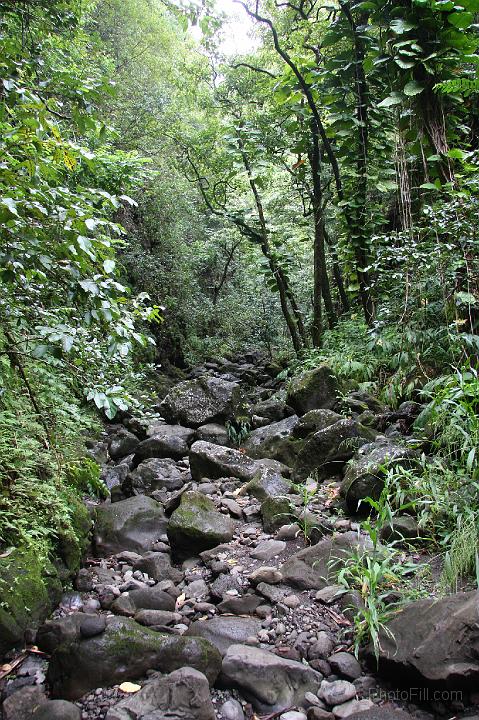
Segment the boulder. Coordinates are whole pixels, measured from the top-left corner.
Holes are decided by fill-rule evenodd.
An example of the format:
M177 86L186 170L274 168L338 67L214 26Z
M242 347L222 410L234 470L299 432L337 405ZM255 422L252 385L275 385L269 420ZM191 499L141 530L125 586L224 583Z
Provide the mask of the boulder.
M37 686L23 687L9 695L4 701L2 705L2 716L3 720L31 720L34 710L41 707L48 702L45 692L44 687Z
M351 531L322 539L319 543L301 550L293 555L281 566L280 570L284 578L284 582L302 590L316 589L320 590L332 584L335 578L338 563L341 559L350 555L353 550L367 551L372 548L372 543L368 536L361 536Z
M157 458L150 458L140 463L134 471L129 474L123 486L126 491L136 494L141 494L150 495L156 490L161 489L165 489L169 491L179 489L183 486L187 478L184 469L180 469L174 460L166 458L161 459Z
M248 494L262 501L270 498L283 496L287 495L291 492L292 488L291 482L283 477L277 472L265 466L257 471L253 479L242 487L240 493L242 495Z
M419 687L426 685L451 689L476 688L479 678L479 656L477 652L479 645L479 591L455 594L442 598L428 598L411 603L393 617L380 633L380 645L378 666L372 646L366 649L366 659L381 675L394 678L395 682L407 683L414 682Z
M157 541L166 529L167 522L161 505L151 498L140 495L112 504L103 504L97 508L94 532L94 545L97 556L108 556L124 550L131 550L141 554L151 549L152 544Z
M149 610L174 611L175 607L175 601L172 595L156 586L149 586L139 587L130 591L127 595L135 610L145 609Z
M110 457L114 460L118 460L130 454L134 453L139 443L139 439L133 434L123 427L121 427L109 438L108 449Z
M250 457L257 459L267 457L274 459L289 465L294 462L296 455L295 445L290 442L291 435L299 419L296 414L279 421L252 431L247 438L243 446Z
M188 380L178 384L171 390L160 405L161 413L168 422L178 422L190 427L198 427L207 423L224 420L235 414L236 408L240 405L242 398L240 387L237 382L231 382L224 379L205 375L192 380Z
M51 700L41 705L32 715L32 720L81 720L82 714L80 708L73 704L67 701L56 699L58 700Z
M348 716L348 720L413 720L414 716L407 713L402 710L397 709L389 704L386 705L373 707L365 711L356 712Z
M365 498L370 497L374 500L378 499L384 486L385 468L404 466L411 467L417 459L417 451L394 443L384 442L380 444L370 443L360 448L347 467L341 487L341 494L344 498L349 511L356 514L361 508L361 503Z
M200 492L187 491L181 497L180 505L171 515L167 530L168 535L173 552L179 557L187 557L198 554L203 551L214 547L224 542L228 542L232 539L235 525L231 518L217 511L213 502Z
M14 646L23 645L25 630L30 629L36 629L51 612L60 599L62 592L62 586L55 567L47 560L42 560L33 549L19 548L0 558L0 657Z
M340 472L346 461L352 458L354 454L361 446L374 440L376 433L372 430L351 419L343 419L313 434L307 439L299 453L294 468L294 475L297 480L304 480L313 472L317 473L318 479L324 479L329 476Z
M156 428L154 434L141 442L136 449L136 455L141 461L150 458L169 458L180 459L188 454L188 449L195 437L195 431L190 428L184 427L180 425L163 425Z
M333 374L331 368L326 365L320 365L320 366L299 376L291 381L288 389L286 401L295 411L299 415L303 415L311 410L322 408L331 409L336 403L338 399L338 384L337 380Z
M230 477L234 477L246 481L251 480L260 466L257 462L238 450L201 441L197 441L190 447L190 469L193 480L200 481L204 478L215 479Z
M231 645L228 650L223 660L221 678L224 685L238 689L253 705L255 709L262 713L274 713L302 703L304 696L306 692L316 692L322 677L319 673L299 662L284 659L265 650L244 645Z
M192 636L201 637L207 640L215 646L223 656L230 646L236 644L244 644L249 637L256 636L262 626L261 620L256 618L248 617L239 617L217 616L206 620L193 622L186 631L185 636Z
M283 496L269 497L261 503L261 516L265 533L273 533L281 528L286 523L294 522L297 516L296 510L288 498Z
M211 684L215 681L221 666L221 657L217 649L204 639L159 633L140 625L130 618L113 618L108 624L105 632L95 637L61 645L53 654L48 668L48 680L52 689L53 696L73 700L98 687L106 687L126 681L132 681L145 675L146 671L152 669L167 673L185 666L193 667L206 675Z
M255 404L252 409L252 414L261 417L265 418L273 422L276 422L282 420L287 417L294 414L294 412L292 408L286 404L285 399L277 395L274 395L269 398L261 401Z
M134 570L139 570L146 573L157 582L165 580L170 580L175 583L181 582L183 578L183 573L176 568L172 567L169 556L165 553L155 552L147 552L140 558L134 562L133 566Z
M217 423L208 423L197 428L196 436L198 440L223 446L230 446L230 439L226 428L224 425Z
M313 433L324 429L343 419L344 419L340 414L328 409L315 409L317 410L312 410L303 415L295 426L292 433L293 438L298 439L304 439Z
M115 706L107 711L105 720L128 720L145 718L149 720L160 720L168 718L181 718L181 720L215 720L216 716L211 699L208 681L204 674L190 667L184 667L165 676L152 679L139 691L123 700Z

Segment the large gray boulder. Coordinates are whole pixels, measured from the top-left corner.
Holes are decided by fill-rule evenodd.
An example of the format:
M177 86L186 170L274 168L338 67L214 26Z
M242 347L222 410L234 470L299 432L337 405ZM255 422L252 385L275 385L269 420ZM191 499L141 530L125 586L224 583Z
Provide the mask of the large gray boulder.
M250 457L258 459L268 457L279 461L289 465L293 463L296 457L296 453L294 448L289 441L292 435L293 431L299 420L296 414L279 421L259 428L251 432L243 445L244 449Z
M198 427L207 423L224 420L233 415L241 402L242 396L239 384L215 377L203 376L192 380L188 380L178 384L170 391L161 404L161 411L166 420L173 423L177 422L192 427Z
M251 702L256 710L266 714L280 711L302 703L306 692L316 693L322 678L322 675L299 662L284 659L265 650L244 645L231 645L228 650L223 660L221 678L226 687L236 688Z
M296 378L291 381L289 386L286 400L288 405L292 407L298 415L302 415L311 410L322 408L326 408L330 409L337 403L339 391L338 383L330 367L326 365L322 365L312 370L307 372Z
M257 618L243 617L217 616L204 621L192 622L184 636L193 636L202 637L212 643L219 651L223 656L227 651L231 645L245 643L248 638L256 636L262 626L261 620Z
M304 439L313 433L323 430L328 427L345 418L334 411L327 409L316 409L308 412L302 416L294 427L292 435L294 439Z
M121 427L109 438L108 449L110 457L114 460L118 460L130 454L134 453L139 443L138 437L123 427Z
M407 606L390 620L380 635L379 663L377 667L373 647L366 648L366 657L373 667L378 668L380 674L405 683L414 682L419 687L426 685L438 686L449 689L476 688L479 680L479 655L477 651L479 644L479 590L466 593L459 593L443 598L430 598L417 601Z
M141 495L111 504L103 504L97 508L94 532L94 548L98 556L108 556L126 550L137 552L141 554L151 549L152 544L166 531L167 521L161 505L151 498Z
M260 466L257 462L238 450L201 441L197 441L190 447L190 469L193 480L199 481L204 478L217 479L224 477L234 477L246 481L251 480Z
M57 699L43 703L28 717L32 720L81 720L82 713L79 707L67 701ZM17 716L16 720L20 720L21 719Z
M283 477L282 475L272 469L266 467L258 470L253 479L241 488L240 495L248 494L262 501L274 497L284 496L290 493L292 489L291 482Z
M218 423L208 423L197 428L196 436L198 440L200 440L218 445L226 446L230 446L231 442L225 425Z
M182 494L179 507L174 511L170 518L167 531L172 549L176 556L185 557L196 555L203 551L214 547L224 542L228 542L232 539L235 525L231 518L217 511L215 505L210 499L200 492L189 491Z
M184 667L173 672L166 676L152 679L139 691L127 698L108 710L105 720L130 720L134 719L159 720L170 718L175 718L183 720L215 720L216 716L211 699L208 681L204 674L192 668Z
M195 430L179 425L164 425L156 427L154 434L141 442L136 449L136 455L141 461L150 458L169 458L180 459L188 454L188 449L195 437Z
M373 548L370 538L351 531L345 533L323 538L319 543L301 550L293 555L281 566L280 570L284 578L284 582L302 590L314 589L319 590L333 584L336 575L340 568L340 561L351 554L353 550L366 551Z
M108 624L105 632L98 636L60 645L53 654L48 668L48 680L52 689L53 696L73 700L96 688L134 680L143 676L147 670L157 670L167 673L185 666L193 667L206 675L210 683L215 681L221 666L221 657L217 649L207 641L201 638L158 633L143 626L128 618L114 618Z
M179 489L183 486L187 478L187 474L184 469L178 467L174 460L167 458L150 458L140 463L135 470L130 473L124 483L123 488L136 494L142 494L149 495L156 490L165 489L169 491Z
M348 510L352 513L356 513L360 507L363 500L368 497L377 501L384 487L385 469L401 466L409 467L417 460L417 452L410 448L389 442L385 442L381 444L368 444L359 449L355 456L348 464L341 487L341 494L345 500Z
M376 433L372 430L351 419L343 419L313 434L307 439L299 453L294 468L294 475L297 480L302 480L308 477L313 471L319 479L324 479L329 476L339 473L347 460L351 459L359 447L374 440Z

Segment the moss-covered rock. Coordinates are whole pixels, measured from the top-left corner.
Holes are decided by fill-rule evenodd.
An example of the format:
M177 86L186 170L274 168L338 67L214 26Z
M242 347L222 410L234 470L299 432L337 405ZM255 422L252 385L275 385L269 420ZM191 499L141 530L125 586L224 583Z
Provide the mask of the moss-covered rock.
M314 472L319 479L324 479L341 471L346 461L352 458L354 454L361 446L372 442L377 434L374 430L365 427L353 419L343 419L315 433L308 438L298 456L294 469L294 477L298 480L303 480Z
M240 494L243 495L247 494L252 496L261 501L271 497L283 496L289 494L292 488L291 482L283 477L282 475L270 468L261 468L250 482L246 483L241 489Z
M147 670L158 670L167 673L185 666L192 667L204 673L211 684L215 681L221 666L221 657L217 649L209 642L202 638L163 634L149 629L128 618L115 618L108 623L104 633L91 638L79 640L59 646L53 654L49 667L48 677L54 696L73 700L98 687L105 687L125 681L132 681L144 675Z
M280 421L258 428L250 433L243 446L249 456L256 459L268 457L279 461L289 465L293 464L296 454L294 447L289 441L296 425L299 419L295 414Z
M180 383L171 390L161 404L161 411L163 416L168 422L184 424L189 427L198 427L206 423L221 421L233 417L243 401L242 391L238 383L225 380L221 378L207 376L203 376L198 378Z
M89 513L85 505L77 498L72 497L70 501L71 524L73 531L60 528L57 531L57 547L58 553L66 568L66 576L73 576L79 569L82 558L86 552L89 543L92 526L92 521Z
M202 493L190 491L183 493L179 507L171 515L167 531L173 551L177 556L186 557L198 554L203 551L225 542L229 542L232 538L234 530L234 523L230 518L217 511L213 502Z
M36 628L47 616L61 597L62 587L58 574L51 562L44 558L34 549L21 548L15 550L6 557L0 558L0 656L13 647L23 643L25 631L29 628Z
M265 532L272 533L279 529L283 525L294 522L296 515L296 510L287 497L269 497L261 504L261 515Z
M322 408L331 409L337 401L338 397L338 382L329 366L325 365L320 366L297 377L292 380L288 389L287 400L287 404L293 408L298 415L302 415L311 410Z

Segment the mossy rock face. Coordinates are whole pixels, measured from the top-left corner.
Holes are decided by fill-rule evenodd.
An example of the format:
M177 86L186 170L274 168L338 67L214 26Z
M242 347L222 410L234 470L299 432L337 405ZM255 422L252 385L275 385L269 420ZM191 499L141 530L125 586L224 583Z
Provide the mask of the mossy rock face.
M168 525L167 532L173 551L177 557L190 557L220 544L231 540L234 532L234 523L230 518L217 511L213 502L202 493L190 491L182 494L180 506L172 514Z
M370 506L362 502L369 497L378 500L384 487L385 472L386 468L394 468L398 467L411 468L417 463L418 452L412 449L392 443L375 444L371 443L362 447L348 465L341 486L341 494L345 499L349 512L353 513L370 511Z
M247 494L252 496L261 501L271 497L283 496L289 494L292 488L291 482L283 477L277 472L269 468L261 468L252 480L244 485L241 489L241 495Z
M261 512L264 530L268 533L273 533L282 526L289 523L294 522L296 515L294 507L286 497L269 497L261 504Z
M75 498L70 500L71 514L71 522L75 535L66 532L61 529L58 530L57 548L60 557L66 566L68 575L75 575L80 566L82 558L86 552L89 543L92 526L92 521L89 513L85 505L79 500Z
M161 404L161 412L167 421L173 423L178 423L191 427L198 427L206 423L223 421L234 416L243 402L243 396L239 384L215 377L204 376L192 380L188 380L178 384L170 391Z
M16 549L6 557L0 559L0 656L16 645L22 645L26 628L36 628L50 613L61 597L62 587L56 570L48 560L43 560L34 549Z
M287 400L287 404L293 408L298 415L303 415L311 410L323 408L330 409L334 406L338 398L338 382L329 366L322 365L292 380L288 389Z
M314 472L321 481L341 471L346 461L350 460L358 449L362 446L373 441L377 434L374 430L363 426L355 420L349 419L343 419L311 435L305 442L301 451L298 455L294 470L294 476L297 481L303 480Z
M132 681L145 675L146 671L152 669L167 673L185 666L192 667L205 674L211 684L215 681L221 666L221 656L216 648L206 639L158 633L140 625L130 618L114 618L107 626L105 632L94 637L63 644L54 652L49 666L48 677L54 696L73 700L98 687L106 687L126 681Z
M290 438L299 419L295 414L284 419L266 426L258 428L250 433L243 446L250 457L258 459L267 457L284 463L288 465L293 464L296 454L293 445L290 444Z
M303 415L293 430L293 437L297 439L304 439L306 438L311 434L325 429L344 418L340 414L328 409L315 409L317 410L312 410Z

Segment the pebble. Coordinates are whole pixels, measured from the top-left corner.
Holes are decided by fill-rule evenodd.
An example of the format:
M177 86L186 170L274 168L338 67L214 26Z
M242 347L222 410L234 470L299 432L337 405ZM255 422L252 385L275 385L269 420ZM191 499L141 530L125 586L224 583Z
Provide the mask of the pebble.
M306 713L298 711L289 711L280 715L280 720L307 720L307 716Z
M317 634L316 640L310 647L308 653L308 657L310 660L319 659L325 659L330 656L335 644L326 632L322 631Z
M274 567L266 566L262 566L253 571L249 576L249 580L254 584L264 583L271 584L277 584L283 581L283 574Z
M337 680L330 682L323 680L318 693L319 698L325 701L329 705L333 707L340 705L350 700L356 696L356 687L351 683L344 680Z
M341 719L357 713L364 712L371 709L375 705L371 700L367 699L359 700L353 699L341 704L333 707L333 713L336 717Z
M327 659L333 672L350 680L356 680L362 675L361 667L357 659L349 653L345 652L339 652L332 655Z
M284 606L285 604L287 608L294 609L298 608L300 606L301 602L297 596L295 595L290 595L286 597L285 597L283 601Z
M272 540L266 540L260 543L259 543L255 550L251 553L251 557L263 561L267 561L278 555L283 552L286 548L286 544L284 541Z
M245 716L241 705L238 701L234 699L230 699L223 703L220 708L220 712L224 719L225 720L244 720Z

